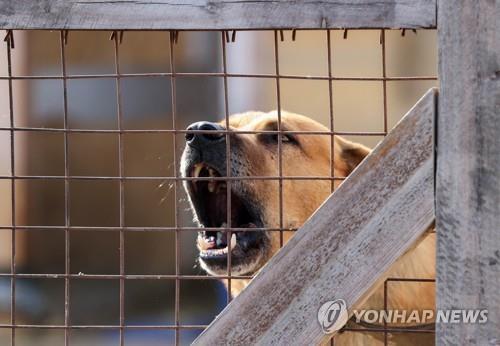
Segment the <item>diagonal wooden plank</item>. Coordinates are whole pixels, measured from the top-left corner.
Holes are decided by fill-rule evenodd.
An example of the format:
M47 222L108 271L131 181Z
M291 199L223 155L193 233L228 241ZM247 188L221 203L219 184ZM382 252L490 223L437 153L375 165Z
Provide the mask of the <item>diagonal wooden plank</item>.
M343 28L427 28L436 26L436 0L324 0L320 1L312 0L291 1L285 0L211 0L154 0L0 0L0 28L7 29L92 29L111 30L134 29L208 30L241 29L304 28L310 29Z
M195 341L195 345L234 344L243 345L256 344L318 344L332 337L323 333L317 320L318 309L324 302L340 298L346 301L350 313L362 303L381 281L392 263L411 247L434 220L434 119L437 90L431 88L386 137L303 226L292 239L262 270L251 283L213 322Z

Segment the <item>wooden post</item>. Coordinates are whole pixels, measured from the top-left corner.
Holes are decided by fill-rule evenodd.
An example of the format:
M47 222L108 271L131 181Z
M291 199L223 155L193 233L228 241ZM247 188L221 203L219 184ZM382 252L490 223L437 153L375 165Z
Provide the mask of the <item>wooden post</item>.
M488 322L484 324L437 324L436 340L438 345L500 345L500 59L499 34L500 2L482 0L476 1L464 0L458 1L438 0L438 19L440 83L439 112L437 126L437 174L436 178L437 256L437 309L489 309Z

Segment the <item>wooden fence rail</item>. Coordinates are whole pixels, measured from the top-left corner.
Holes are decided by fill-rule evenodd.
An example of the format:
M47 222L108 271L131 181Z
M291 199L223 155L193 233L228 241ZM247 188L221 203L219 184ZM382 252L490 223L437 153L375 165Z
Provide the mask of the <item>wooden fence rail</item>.
M436 0L357 0L291 1L285 0L273 1L251 0L244 1L234 0L192 0L188 1L178 0L109 0L105 1L87 0L34 0L30 1L8 0L0 0L0 29L89 29L112 30L138 29L149 30L154 29L191 30L258 29L283 28L325 29L330 28L427 28L436 26Z
M304 225L291 240L262 270L251 283L213 322L193 344L201 345L297 344L320 344L333 336L324 334L317 320L318 309L324 302L340 298L345 300L351 314L384 279L388 269L429 227L434 220L434 122L437 93L436 89L430 89L414 107Z

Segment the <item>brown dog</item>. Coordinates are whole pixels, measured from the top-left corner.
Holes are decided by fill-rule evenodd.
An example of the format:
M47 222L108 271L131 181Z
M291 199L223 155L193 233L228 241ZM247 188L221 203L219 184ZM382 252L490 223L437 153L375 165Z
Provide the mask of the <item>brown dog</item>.
M186 134L187 144L181 160L181 174L185 177L225 177L230 166L230 177L246 177L242 180L234 179L230 182L231 225L227 225L227 184L222 178L213 180L206 179L185 181L184 185L189 197L196 220L202 227L225 228L279 228L292 229L300 227L330 194L332 183L328 180L283 180L282 191L283 214L280 222L280 192L278 179L252 180L247 177L279 177L278 138L277 133L246 133L254 131L276 131L278 127L277 113L249 112L230 116L230 149L229 166L226 160L227 146L226 135L211 131L225 131L225 122L218 123L200 122L191 125L188 129L200 131ZM196 242L200 253L199 261L203 269L212 275L227 275L228 247L231 253L231 275L254 275L280 247L280 232L255 230L234 232L229 239L226 231L200 231ZM331 135L281 134L282 176L331 176ZM434 278L434 234L429 234L413 249L405 254L392 268L389 277L406 278ZM433 283L412 282L408 283L392 282L388 288L388 309L434 309ZM336 136L334 140L333 168L335 176L347 177L371 150L365 147ZM326 127L304 116L281 112L281 131L329 131ZM342 344L365 344L367 334L374 343L384 339L384 333L342 333L337 339ZM365 309L383 309L384 293L380 288L365 304ZM404 335L396 332L389 340L400 344L415 343L416 335ZM247 285L249 280L231 280L231 292L234 297ZM294 232L283 232L283 243L288 241ZM431 338L421 338L418 343L427 343Z

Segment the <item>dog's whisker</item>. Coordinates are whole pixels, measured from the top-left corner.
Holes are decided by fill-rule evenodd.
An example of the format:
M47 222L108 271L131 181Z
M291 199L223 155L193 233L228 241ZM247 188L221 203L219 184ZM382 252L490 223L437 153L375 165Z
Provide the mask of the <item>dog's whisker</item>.
M163 180L157 187L157 189L161 189L167 182L169 180Z

